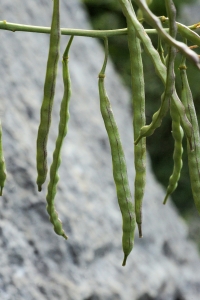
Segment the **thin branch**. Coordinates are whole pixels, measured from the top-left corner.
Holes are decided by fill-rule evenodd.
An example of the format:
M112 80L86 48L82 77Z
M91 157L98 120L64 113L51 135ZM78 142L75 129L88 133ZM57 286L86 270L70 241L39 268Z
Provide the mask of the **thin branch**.
M61 34L64 35L84 36L87 37L102 38L111 36L126 35L127 35L127 28L111 30L91 30L77 29L65 28L61 28ZM18 24L14 23L10 23L5 20L1 21L0 22L0 29L14 32L18 31L29 32L42 33L49 34L50 32L50 27L37 26ZM157 31L154 29L145 29L146 34L157 34ZM196 29L195 25L191 25L187 27L191 29ZM170 30L167 28L163 28L164 30L168 32Z

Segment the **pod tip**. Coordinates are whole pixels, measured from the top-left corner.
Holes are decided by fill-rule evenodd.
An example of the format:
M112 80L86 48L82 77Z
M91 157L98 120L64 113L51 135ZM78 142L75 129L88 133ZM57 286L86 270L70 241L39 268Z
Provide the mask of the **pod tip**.
M143 236L142 231L142 223L138 223L139 239L140 238L144 237Z
M169 194L167 194L164 199L163 201L163 205L165 205L167 201Z
M64 239L66 239L67 241L68 237L63 231L62 237L63 235Z
M122 263L122 266L125 266L126 265L126 261L128 256L127 254L124 254L124 259Z

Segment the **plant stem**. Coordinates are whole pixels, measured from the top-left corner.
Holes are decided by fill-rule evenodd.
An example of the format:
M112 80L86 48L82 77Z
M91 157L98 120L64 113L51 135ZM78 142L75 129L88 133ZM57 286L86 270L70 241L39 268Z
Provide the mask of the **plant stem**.
M64 35L84 36L87 37L102 38L112 36L123 35L127 35L127 28L111 30L91 30L77 29L65 28L61 28L61 34ZM29 32L42 33L49 34L50 32L50 27L37 26L27 25L22 24L10 23L5 20L1 21L0 22L0 29L14 32L18 31ZM157 31L154 29L145 29L146 34L157 34ZM195 30L196 28L197 27L194 28L194 25L188 26L188 27ZM164 30L168 31L170 29L166 28Z

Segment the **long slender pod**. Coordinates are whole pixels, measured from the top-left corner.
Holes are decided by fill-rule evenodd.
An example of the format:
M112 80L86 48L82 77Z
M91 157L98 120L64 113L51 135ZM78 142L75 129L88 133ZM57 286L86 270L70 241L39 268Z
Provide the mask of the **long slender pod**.
M173 101L171 101L170 108L170 112L172 120L172 133L174 140L174 148L173 157L174 165L172 174L170 177L166 195L164 199L163 204L166 204L168 198L170 194L172 194L176 188L178 184L178 180L179 180L182 167L183 164L182 161L183 146L182 148L183 131L180 122L180 117L178 113L175 105Z
M2 136L2 130L1 121L0 124L0 196L2 196L4 184L6 179L6 168L5 161L3 153Z
M108 52L108 42L105 37L105 58L104 63L99 75L99 83L98 81L100 100L100 108L102 116L108 136L111 150L113 170L113 175L115 183L119 206L121 211L122 217L122 229L123 233L122 238L122 245L124 253L124 259L122 265L125 266L127 258L131 251L133 247L134 240L135 220L135 213L130 190L128 180L127 170L124 153L117 126L112 110L110 102L106 93L104 85L105 71L107 62Z
M149 37L146 33L143 27L137 19L134 11L129 1L127 0L118 0L121 5L124 14L127 20L128 20L132 23L135 28L138 38L142 41L144 49L151 59L153 63L158 76L159 76L163 83L166 84L166 68L164 64L163 64L157 51L153 46L151 41ZM185 134L188 140L191 141L192 132L192 128L191 124L188 119L185 112L185 109L177 94L175 90L173 91L172 98L173 100L179 113L181 119L181 123Z
M42 184L45 182L47 174L47 143L48 135L50 127L51 119L51 115L54 97L55 92L55 88L57 73L57 68L59 56L60 42L60 27L59 4L59 0L53 0L53 11L51 28L50 37L50 42L48 58L47 63L46 74L44 86L44 93L43 100L40 113L40 123L38 131L37 142L37 169L38 175L37 180L38 190L41 191L42 189Z
M183 59L183 60L180 66L179 65L181 79L182 83L181 100L185 106L187 115L192 125L192 137L193 151L190 150L190 147L188 143L187 144L188 161L190 178L192 191L193 196L196 207L199 213L200 213L200 138L198 120L196 114L192 95L187 77L185 59Z
M164 30L163 29L162 25L158 17L153 14L149 8L145 0L134 0L137 4L143 13L145 20L153 27L158 31L158 33L163 40L171 46L173 46L175 47L189 59L199 68L200 68L200 61L198 55L188 47L188 46L181 42L177 41L173 38Z
M131 69L132 96L133 116L133 125L134 137L137 137L139 133L141 127L145 125L145 91L143 70L143 66L141 54L141 50L140 41L136 35L134 26L127 20L128 34L128 41L130 57ZM136 220L138 227L139 233L139 237L142 237L142 203L143 199L146 180L146 138L144 138L136 145L138 146L134 145L134 157L135 171L134 194L135 208Z
M169 195L176 189L177 185L179 179L182 166L182 154L183 150L182 145L183 132L180 123L180 118L177 110L173 100L172 99L170 106L170 110L172 121L172 134L175 142L174 147L174 151L173 155L174 165L173 171L171 177L170 175L169 184L167 190L167 194L165 198L163 203L165 204ZM167 78L166 83L165 96L169 98L167 100L169 101L173 92L175 88L175 79L174 66L174 62L176 55L176 50L174 46L169 46L168 54L167 67ZM169 32L171 37L175 39L177 31L176 20L176 10L174 4L172 0L165 0L165 4L167 12L169 19Z
M71 83L69 71L68 66L68 56L69 50L73 39L73 35L69 41L65 51L63 55L63 73L64 93L63 98L61 103L60 114L60 119L59 126L58 135L55 148L53 155L53 161L50 170L50 180L48 186L48 190L46 198L47 202L47 211L50 217L50 220L54 227L54 230L57 234L62 236L67 240L67 236L62 228L62 224L58 217L58 215L55 209L54 200L57 190L57 184L59 180L59 177L57 173L61 162L61 157L60 159L62 145L65 137L67 133L67 128L69 117L69 103L71 95Z

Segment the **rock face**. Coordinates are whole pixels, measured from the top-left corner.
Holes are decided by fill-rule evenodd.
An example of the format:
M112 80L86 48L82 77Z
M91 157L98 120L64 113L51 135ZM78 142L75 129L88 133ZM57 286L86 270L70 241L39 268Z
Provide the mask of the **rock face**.
M135 246L128 259L126 268L121 266L123 255L121 247L121 217L118 206L112 176L112 169L109 145L100 112L97 84L97 79L103 60L103 52L98 42L91 38L76 37L72 46L70 56L70 66L73 94L70 107L70 119L67 137L64 144L62 155L62 163L59 171L60 179L56 201L56 208L69 238L68 242L55 234L46 212L45 203L46 185L41 193L37 192L36 182L35 148L40 109L48 50L48 35L42 34L18 32L13 33L0 30L0 82L1 118L3 129L3 142L8 175L3 197L0 202L0 300L54 300L118 300L132 299L137 300L199 300L200 284L200 261L195 245L187 240L188 229L170 202L164 208L162 204L164 192L155 179L148 162L147 171L147 183L144 201L144 210L143 239L139 239L136 231ZM127 161L131 187L134 179L132 144L132 124L129 108L130 95L122 85L110 62L107 69L106 85L121 133ZM51 1L47 0L21 1L1 0L0 9L0 19L10 22L48 26L51 22ZM87 17L83 6L77 0L61 1L61 27L89 28ZM59 116L59 106L63 91L60 59L59 70L50 136L48 158L51 164ZM69 37L63 36L61 46L62 53Z

